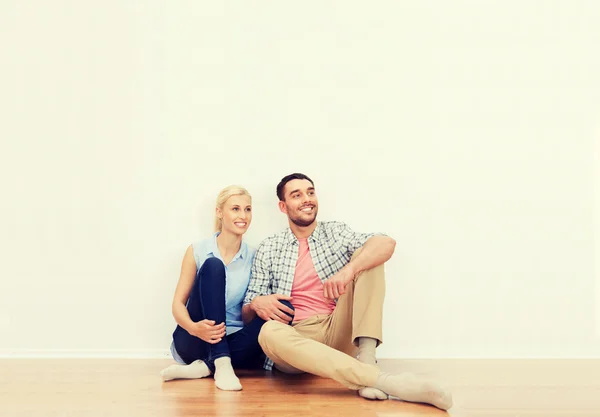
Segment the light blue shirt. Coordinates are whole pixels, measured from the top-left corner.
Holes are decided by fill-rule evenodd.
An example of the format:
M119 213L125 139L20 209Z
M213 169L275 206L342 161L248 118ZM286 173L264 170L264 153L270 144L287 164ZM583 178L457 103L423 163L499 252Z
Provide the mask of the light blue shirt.
M242 303L249 283L252 265L256 250L249 247L246 243L242 241L239 251L225 267L226 277L225 301L226 311L226 334L228 335L240 330L243 326L241 313L242 309ZM220 232L217 232L210 238L192 244L194 258L196 263L196 271L198 272L204 263L206 259L214 257L219 259L224 262L218 248L216 239ZM184 363L176 351L173 342L170 349L173 357L177 362Z

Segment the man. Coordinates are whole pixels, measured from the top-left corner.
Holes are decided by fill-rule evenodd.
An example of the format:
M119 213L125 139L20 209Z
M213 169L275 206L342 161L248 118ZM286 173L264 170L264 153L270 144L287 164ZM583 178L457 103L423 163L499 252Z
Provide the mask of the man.
M385 286L383 263L390 259L394 251L396 241L385 235L355 233L346 224L339 222L317 222L318 202L313 180L303 174L296 173L284 177L277 187L280 210L288 216L289 228L263 241L257 251L252 269L252 274L242 310L243 319L246 323L257 315L267 321L260 332L259 342L267 357L265 369L272 370L273 362L278 370L288 373L306 372L333 379L358 392L363 397L371 399L387 399L389 394L406 401L425 402L445 410L452 406L452 396L435 384L418 378L412 374L389 375L380 371L376 365L375 350L382 341L382 317Z

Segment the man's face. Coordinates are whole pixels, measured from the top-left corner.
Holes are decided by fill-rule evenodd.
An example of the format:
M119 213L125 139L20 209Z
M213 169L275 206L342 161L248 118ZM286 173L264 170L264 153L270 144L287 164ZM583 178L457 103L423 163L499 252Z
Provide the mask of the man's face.
M286 214L291 221L298 226L303 227L309 226L315 221L318 210L318 201L314 187L309 180L301 179L295 179L286 183L284 190L284 201L279 201L279 206L281 211Z

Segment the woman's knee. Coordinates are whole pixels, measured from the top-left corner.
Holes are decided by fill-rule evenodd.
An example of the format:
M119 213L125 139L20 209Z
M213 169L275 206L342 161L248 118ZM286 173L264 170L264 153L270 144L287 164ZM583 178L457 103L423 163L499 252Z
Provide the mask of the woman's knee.
M292 305L290 301L286 300L280 300L278 301L285 305L289 308L293 310L294 312L295 310L295 309L293 305Z
M212 258L207 258L204 262L200 270L200 273L205 273L213 275L221 276L225 277L225 267L223 263L220 259L214 257Z
M225 291L226 283L226 278L225 267L222 261L217 258L208 258L204 262L197 275L196 281L201 294L207 295L209 294L216 295L215 291L220 293Z
M291 309L294 313L290 314L286 312L284 313L287 314L290 318L290 320L289 325L293 321L295 310L294 306L292 305L290 301L286 300L278 300L287 307Z

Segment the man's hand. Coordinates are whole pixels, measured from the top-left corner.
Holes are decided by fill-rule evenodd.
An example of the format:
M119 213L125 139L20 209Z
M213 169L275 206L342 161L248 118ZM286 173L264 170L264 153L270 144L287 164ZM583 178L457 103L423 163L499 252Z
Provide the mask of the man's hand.
M221 341L226 334L225 323L215 324L215 321L209 320L202 320L194 323L188 331L190 334L201 339L206 342L211 344L215 344Z
M287 300L289 301L293 298L280 294L273 294L271 295L255 297L251 303L251 307L256 313L260 317L265 321L274 320L287 324L288 324L294 315L294 311L279 301L280 300Z
M324 297L328 299L336 299L346 292L346 287L349 283L353 281L355 274L353 270L348 265L343 268L324 283Z

